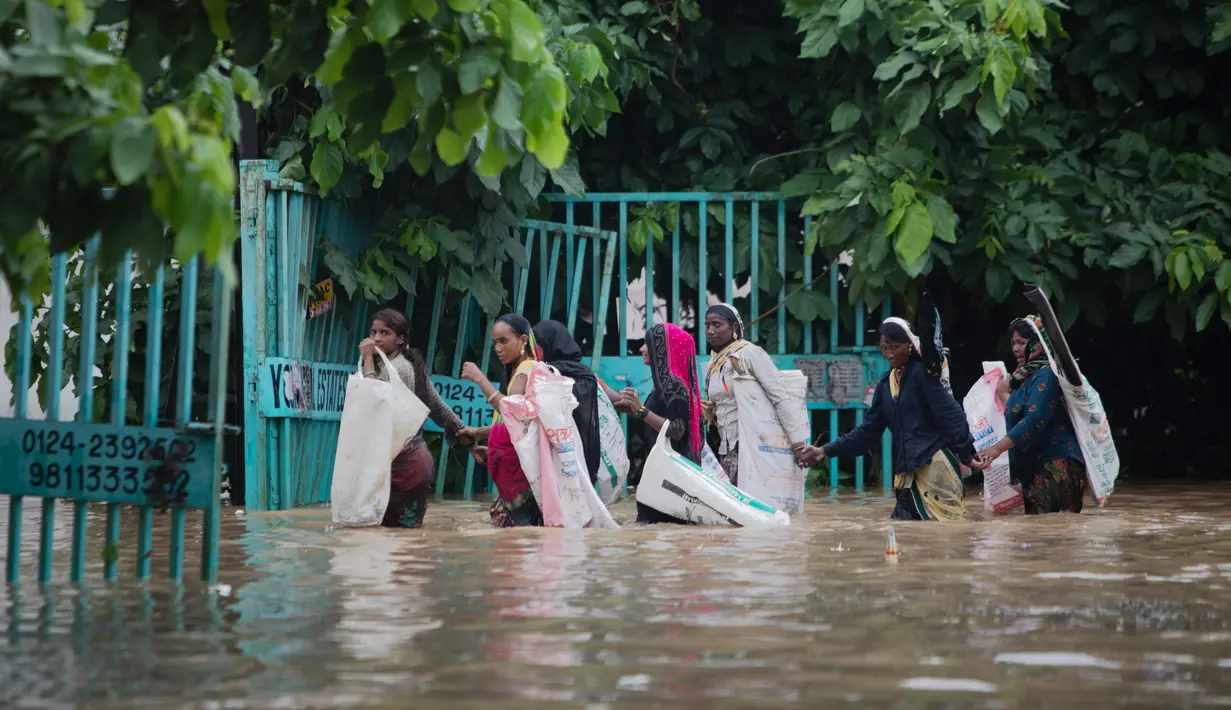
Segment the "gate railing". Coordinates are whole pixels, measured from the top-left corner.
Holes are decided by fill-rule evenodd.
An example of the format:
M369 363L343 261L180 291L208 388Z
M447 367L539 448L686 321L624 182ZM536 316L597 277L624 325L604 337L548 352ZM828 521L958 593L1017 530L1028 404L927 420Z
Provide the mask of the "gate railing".
M146 330L144 402L138 425L128 423L128 359L133 350L131 298L134 280L132 254L125 254L109 287L115 303L113 330L100 334L98 305L100 295L99 242L97 236L87 242L82 265L85 283L78 298L66 293L68 255L53 256L48 309L36 327L47 332L48 351L34 353L34 305L22 297L16 347L15 418L0 420L0 493L9 495L5 574L7 582L17 582L22 568L21 550L27 498L41 498L37 579L43 584L53 580L55 520L61 500L72 502L71 580L81 581L86 570L88 504L106 504L104 548L100 551L105 579L116 580L121 557L121 508L126 505L139 507L133 561L136 578L149 577L155 510L171 510L168 577L179 581L183 570L185 517L187 509L203 510L201 576L213 582L218 573L219 505L223 469L222 444L227 342L232 292L219 271L215 271L207 422L192 421L198 259L179 265L164 265L138 277L148 280L148 326ZM162 425L159 416L165 276L168 268L177 268L182 276L176 408L171 426ZM75 388L80 404L76 421L61 421L60 393L65 383L65 315L68 308L81 309L80 366ZM111 421L93 422L96 343L109 337L115 356L103 372L110 372ZM29 418L32 359L45 358L48 402L45 420Z
M727 302L743 300L745 318L754 319L765 310L760 287L763 268L773 268L784 283L775 296L776 305L783 306L787 296L788 261L799 263L805 291L814 292L814 259L802 255L804 238L812 228L812 219L794 214L781 194L769 192L648 192L640 193L590 193L583 196L543 195L558 207L554 215L570 226L583 222L595 230L614 222L617 226L619 258L617 308L614 314L596 304L594 322L617 319L617 343L597 368L601 377L643 390L651 381L641 358L630 354L629 282L631 253L628 244L630 206L679 203L678 223L664 226L670 235L660 246L651 236L643 254L644 273L645 329L655 325L656 297L666 300L668 319L682 326L690 313L698 349L698 371L704 372L707 361L703 316L713 295ZM866 393L883 375L886 367L876 348L865 344L867 306L861 301L848 303L847 318L842 318L843 277L837 261L820 265L828 283L825 293L836 311L829 321L826 353L816 352L813 326L805 324L800 345L803 352L789 352L786 307L779 308L771 337L764 339L760 323L751 322L748 337L765 345L779 367L801 369L809 378L808 409L828 412L829 440L839 436L842 412L852 412L855 425L863 421ZM683 299L681 289L682 265L696 256L695 283L703 285L705 303ZM716 281L710 275L711 221L722 226L719 292L709 291ZM747 216L748 269L737 269L737 223ZM882 488L888 492L892 484L889 433L882 440ZM700 236L694 256L681 251L682 220L692 221L689 231ZM865 463L863 457L856 458L855 487L864 489ZM829 484L836 488L839 483L839 461L829 461ZM772 261L763 265L761 242L772 236ZM890 315L888 298L881 305L882 318ZM788 259L788 249L799 252L799 260ZM742 288L750 289L745 299L736 299ZM851 345L838 345L844 334ZM769 219L772 229L762 229ZM656 263L669 256L670 263Z

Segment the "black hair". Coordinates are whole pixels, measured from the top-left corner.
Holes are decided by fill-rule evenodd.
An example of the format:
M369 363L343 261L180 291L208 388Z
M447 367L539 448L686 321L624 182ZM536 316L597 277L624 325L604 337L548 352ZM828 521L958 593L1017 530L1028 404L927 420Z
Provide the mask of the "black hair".
M503 323L513 330L518 335L532 336L533 330L530 322L521 314L509 313L498 317L494 323ZM505 365L500 391L506 393L514 371L514 365ZM528 338L523 354L534 357L535 353Z
M376 321L380 321L386 324L394 334L402 338L402 344L399 349L400 353L410 361L415 375L415 394L421 399L425 398L427 388L432 387L429 371L423 353L419 350L411 346L409 340L409 321L403 313L395 309L387 308L376 312L369 320L369 326Z
M1023 319L1017 319L1010 325L1009 329L1010 333L1015 333L1028 341L1036 336L1035 331L1027 320Z

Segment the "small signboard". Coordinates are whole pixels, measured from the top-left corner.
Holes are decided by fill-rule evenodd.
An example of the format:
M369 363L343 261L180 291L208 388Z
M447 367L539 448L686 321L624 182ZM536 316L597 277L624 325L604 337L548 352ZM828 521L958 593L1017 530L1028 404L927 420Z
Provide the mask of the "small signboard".
M332 310L335 302L334 283L332 278L328 278L312 287L309 298L307 319L310 320Z

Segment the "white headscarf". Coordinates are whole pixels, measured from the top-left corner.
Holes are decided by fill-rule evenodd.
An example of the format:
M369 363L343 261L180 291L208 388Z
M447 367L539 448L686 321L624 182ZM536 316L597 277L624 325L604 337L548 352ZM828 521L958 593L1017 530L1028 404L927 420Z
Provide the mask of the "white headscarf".
M891 323L901 327L905 332L912 346L915 350L917 354L922 355L920 338L914 333L909 323L904 319L897 317L890 317L885 319L884 323L888 324Z

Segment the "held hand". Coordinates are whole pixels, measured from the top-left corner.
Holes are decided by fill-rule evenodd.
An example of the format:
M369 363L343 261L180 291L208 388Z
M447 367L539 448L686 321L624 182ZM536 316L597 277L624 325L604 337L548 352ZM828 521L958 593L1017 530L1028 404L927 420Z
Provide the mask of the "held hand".
M471 447L470 454L474 461L480 465L486 466L487 452L488 446L477 446Z
M971 471L978 472L984 471L990 464L990 462L984 459L983 454L977 454L967 466Z
M639 412L643 405L635 389L630 387L624 389L621 393L621 402L618 408L621 412L634 415Z
M1010 377L1002 374L1002 375L997 385L997 395L999 398L1001 403L1006 403L1010 395Z
M481 439L480 433L478 429L473 427L463 427L455 433L459 441L466 446L470 446Z
M483 383L487 379L478 365L472 362L466 362L463 366L461 372L461 378L477 384Z
M823 448L809 445L806 445L796 453L796 461L798 466L808 468L815 467L825 460L826 456Z
M360 342L359 348L361 356L365 358L370 357L375 357L376 344L370 337Z

